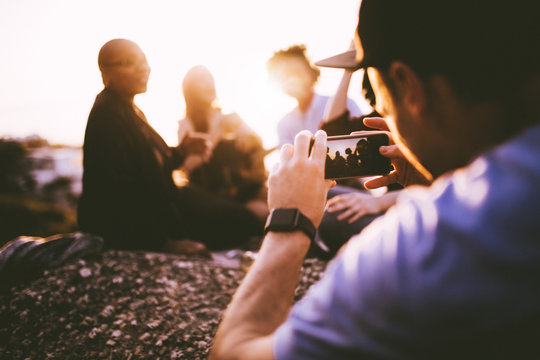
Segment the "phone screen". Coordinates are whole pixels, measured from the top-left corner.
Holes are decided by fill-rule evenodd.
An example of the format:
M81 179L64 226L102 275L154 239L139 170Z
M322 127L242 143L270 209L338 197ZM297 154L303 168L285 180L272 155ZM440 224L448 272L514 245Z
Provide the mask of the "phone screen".
M392 169L391 163L389 158L382 156L379 152L379 147L389 143L387 134L380 132L366 132L359 135L329 136L327 140L327 153L325 167L325 178L330 179L339 179L355 177L362 177L388 174Z

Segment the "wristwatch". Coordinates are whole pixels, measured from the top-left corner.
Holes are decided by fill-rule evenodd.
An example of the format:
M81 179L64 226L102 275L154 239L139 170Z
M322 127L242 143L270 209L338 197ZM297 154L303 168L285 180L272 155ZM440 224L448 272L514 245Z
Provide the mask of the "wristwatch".
M265 229L265 234L270 231L279 232L292 232L298 230L302 231L313 241L315 237L316 229L311 220L304 215L296 208L277 208L272 210L266 222Z

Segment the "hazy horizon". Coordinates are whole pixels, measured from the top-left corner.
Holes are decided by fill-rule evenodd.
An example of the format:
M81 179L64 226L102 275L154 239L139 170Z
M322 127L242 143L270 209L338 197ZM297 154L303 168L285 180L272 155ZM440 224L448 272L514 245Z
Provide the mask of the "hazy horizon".
M256 131L263 137L266 147L276 143L275 127L278 120L295 105L294 101L282 94L269 83L266 72L266 61L274 51L296 44L306 44L310 58L316 60L347 50L357 22L359 0L347 0L338 2L301 0L294 1L202 0L196 2L162 1L155 2L122 0L114 1L22 0L16 1L0 0L0 45L3 50L0 95L0 136L21 137L36 134L51 142L78 146L82 144L88 113L102 85L97 63L97 53L104 43L113 38L127 38L138 43L146 54L152 70L147 93L138 95L135 100L153 126L170 145L175 144L177 123L185 110L180 84L188 69L197 64L206 65L215 77L219 103L227 111L236 111ZM335 90L342 74L339 69L323 69L317 91L330 96ZM349 94L357 103L361 103L360 80L354 76Z

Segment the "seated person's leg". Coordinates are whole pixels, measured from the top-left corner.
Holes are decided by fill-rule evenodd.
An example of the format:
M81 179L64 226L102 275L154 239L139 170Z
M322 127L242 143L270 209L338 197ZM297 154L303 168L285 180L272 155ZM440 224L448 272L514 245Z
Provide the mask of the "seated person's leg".
M253 213L238 203L223 199L192 186L188 186L178 189L177 200L180 217L176 236L202 242L211 250L216 250L241 247L252 238L263 234L263 224Z
M317 236L323 244L321 247L326 247L330 257L334 256L341 247L344 244L353 236L360 232L376 218L382 214L373 214L365 215L359 219L352 223L350 223L346 220L338 220L338 217L343 211L332 213L325 211L322 221L318 229ZM346 194L360 191L357 189L341 186L336 186L328 192L328 199L341 194Z

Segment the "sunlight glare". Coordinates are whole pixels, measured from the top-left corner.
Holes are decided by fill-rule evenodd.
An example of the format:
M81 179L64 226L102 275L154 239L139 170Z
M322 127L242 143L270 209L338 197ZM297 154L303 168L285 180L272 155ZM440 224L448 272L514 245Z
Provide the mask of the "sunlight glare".
M359 1L335 2L300 0L293 2L282 0L270 2L203 0L195 2L165 1L151 4L142 0L97 1L77 3L66 0L22 0L16 2L0 1L0 28L5 36L0 38L3 55L0 75L3 80L0 89L0 136L23 136L38 134L55 143L82 146L87 118L95 97L103 88L96 60L99 49L107 41L116 38L125 38L136 42L145 53L152 69L146 93L137 96L135 100L151 124L171 146L177 143L177 124L185 111L180 83L188 69L197 64L208 66L215 78L219 102L225 111L236 111L262 137L266 148L277 144L275 123L296 104L267 83L266 62L274 51L296 44L306 44L310 56L314 61L347 49L356 24ZM341 71L324 69L318 87L321 93L333 94L339 82ZM358 80L352 81L350 94L359 102Z

